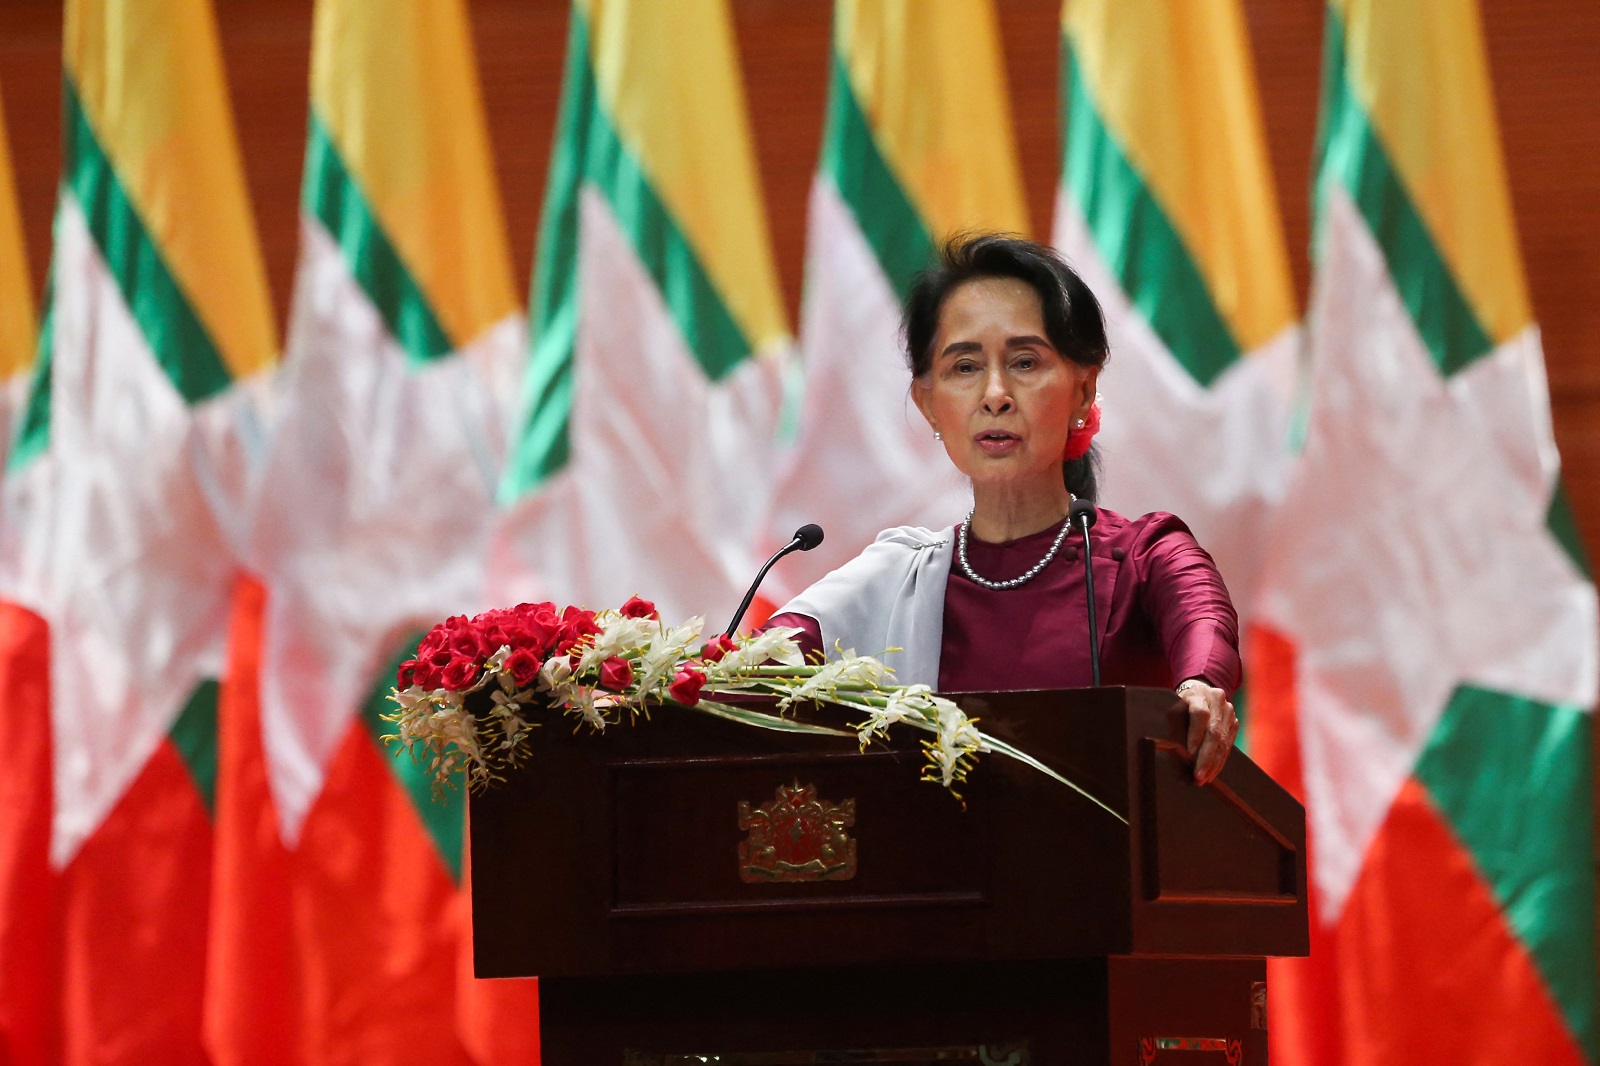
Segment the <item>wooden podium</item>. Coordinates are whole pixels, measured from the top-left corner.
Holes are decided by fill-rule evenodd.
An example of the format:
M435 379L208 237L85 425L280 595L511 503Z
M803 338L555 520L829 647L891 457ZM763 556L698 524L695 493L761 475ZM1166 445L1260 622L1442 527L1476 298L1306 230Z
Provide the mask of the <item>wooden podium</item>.
M475 968L479 978L540 977L543 1060L546 1066L785 1066L820 1063L1184 1066L1266 1064L1265 956L1307 953L1304 813L1301 805L1238 751L1212 786L1195 787L1184 750L1185 708L1168 690L1106 688L956 696L986 732L1015 744L1080 784L1125 818L1126 824L1045 775L1000 755L983 756L964 789L966 809L939 786L919 781L921 733L903 728L894 746L859 754L849 739L758 730L672 707L597 738L546 725L529 766L470 802Z

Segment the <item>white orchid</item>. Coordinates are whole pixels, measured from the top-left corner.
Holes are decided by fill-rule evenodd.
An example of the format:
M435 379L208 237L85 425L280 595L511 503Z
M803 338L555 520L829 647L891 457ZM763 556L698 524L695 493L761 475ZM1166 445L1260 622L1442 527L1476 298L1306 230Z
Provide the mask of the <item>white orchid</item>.
M574 714L596 731L603 731L610 721L602 711L615 705L615 700L598 694L598 690L588 686L577 686L567 709L569 713Z
M564 655L555 655L545 661L538 674L537 683L539 690L558 701L564 701L572 687L573 670L568 657Z
M581 673L614 656L636 654L651 641L652 631L659 632L661 624L654 619L631 617L608 611L597 616L597 622L601 627L600 633L595 636L591 645L582 654L577 672Z
M655 694L658 687L670 681L681 661L688 656L691 648L699 645L705 618L697 616L681 626L669 628L658 623L640 658L637 670L637 688L640 693Z
M714 665L717 673L730 675L771 663L788 666L799 666L804 664L803 653L794 638L802 630L790 627L774 627L747 638L742 638L739 644Z
M853 651L842 651L840 657L818 667L796 686L792 687L780 701L780 707L786 709L798 703L813 702L838 702L841 688L878 689L892 675L892 671L876 659L855 655Z
M889 690L888 702L882 707L870 707L867 720L857 727L860 744L863 751L873 737L886 737L889 727L909 719L916 719L924 722L936 720L931 699L931 688L925 684L916 684L907 687Z
M930 772L936 771L938 779L949 790L956 781L965 779L967 767L976 753L985 750L984 737L964 712L950 700L938 699L936 704L937 724L936 738L923 744L930 754Z

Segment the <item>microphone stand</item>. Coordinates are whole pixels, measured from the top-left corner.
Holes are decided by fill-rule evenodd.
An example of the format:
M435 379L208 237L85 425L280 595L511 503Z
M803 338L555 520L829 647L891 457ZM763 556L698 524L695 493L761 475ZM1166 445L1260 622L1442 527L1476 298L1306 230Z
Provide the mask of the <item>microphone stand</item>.
M1089 500L1075 499L1072 504L1069 513L1069 521L1079 528L1082 532L1090 651L1092 683L1095 687L1101 687L1101 670L1089 528L1097 518L1095 506Z
M823 530L815 524L808 524L798 529L789 543L772 556L760 570L744 597L723 635L727 637L732 637L766 575L775 564L785 556L797 550L809 551L823 541Z

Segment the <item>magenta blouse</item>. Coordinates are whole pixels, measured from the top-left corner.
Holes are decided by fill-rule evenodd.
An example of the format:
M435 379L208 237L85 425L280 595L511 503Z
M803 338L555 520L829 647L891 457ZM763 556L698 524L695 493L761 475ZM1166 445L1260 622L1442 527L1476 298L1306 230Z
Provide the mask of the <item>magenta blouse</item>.
M1198 677L1232 694L1240 682L1237 616L1217 567L1181 520L1168 513L1152 513L1133 520L1101 508L1091 534L1103 684L1170 687L1184 679ZM945 593L938 689L947 692L1043 689L1087 686L1092 684L1080 534L1072 533L1048 566L1028 583L1009 590L988 590L967 578L954 560ZM1060 526L998 545L969 537L968 560L975 573L994 582L1020 576L1044 557ZM773 616L766 624L800 627L799 641L808 656L821 651L820 626L809 616L789 612Z

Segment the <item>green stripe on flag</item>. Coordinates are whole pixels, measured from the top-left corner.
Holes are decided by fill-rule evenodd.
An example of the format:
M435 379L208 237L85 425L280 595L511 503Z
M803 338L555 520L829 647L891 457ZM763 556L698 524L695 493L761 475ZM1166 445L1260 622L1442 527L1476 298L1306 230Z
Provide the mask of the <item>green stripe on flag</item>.
M1326 19L1322 114L1319 119L1315 216L1321 219L1329 183L1336 181L1349 193L1382 251L1393 282L1431 356L1443 374L1452 375L1492 350L1493 340L1474 313L1404 185L1388 153L1351 87L1346 70L1344 25L1331 5ZM1320 225L1314 241L1321 243Z
M1596 1026L1600 984L1597 978L1591 716L1579 707L1542 704L1536 700L1468 686L1457 688L1414 771L1467 848L1504 911L1507 922L1533 956L1568 1024L1590 1062L1600 1061L1600 1029Z
M830 80L824 138L818 169L831 180L851 211L876 260L902 303L907 296L916 274L933 263L936 251L932 234L877 146L869 123L852 88L843 59L835 50L830 60Z
M64 183L84 213L90 233L154 357L181 396L191 404L217 395L231 384L232 378L208 332L195 313L92 130L70 78L63 81L64 141Z
M1241 349L1215 305L1202 274L1174 226L1101 117L1069 40L1063 38L1062 114L1067 115L1062 180L1084 218L1096 248L1135 309L1154 330L1173 357L1200 385L1207 386L1241 357Z
M1565 551L1579 572L1586 577L1592 577L1582 539L1564 484L1558 477L1546 515L1546 526Z
M1249 738L1250 734L1248 709L1249 705L1248 693L1249 675L1247 669L1231 699L1234 706L1237 724L1235 748L1245 754L1249 753Z
M349 270L386 323L391 335L399 342L412 366L422 365L450 354L455 349L422 289L387 236L371 206L336 149L323 123L313 111L310 117L301 207L320 221L339 246Z
M531 359L522 389L520 431L514 440L500 492L507 503L532 490L566 465L570 454L569 430L574 388L574 362L579 309L578 274L581 188L591 185L602 195L659 292L692 354L712 381L720 380L751 353L751 346L681 228L656 193L638 160L622 141L600 101L591 55L587 20L574 9L571 20L561 103L542 213L530 306Z
M394 713L397 709L390 696L400 663L414 657L417 644L424 634L416 633L404 644L375 683L363 707L362 719L398 783L409 797L423 827L427 831L446 870L458 885L461 879L465 824L464 774L458 772L452 776L451 786L436 795L431 770L426 764L398 747L387 744L382 738L397 731L395 724L384 720L383 715Z
M219 683L213 679L205 679L197 685L169 733L169 737L194 781L209 816L214 817L218 758L218 709Z
M54 271L53 264L47 279L43 314L25 404L6 462L7 472L19 471L48 448L50 431L51 398L53 375L54 289Z

